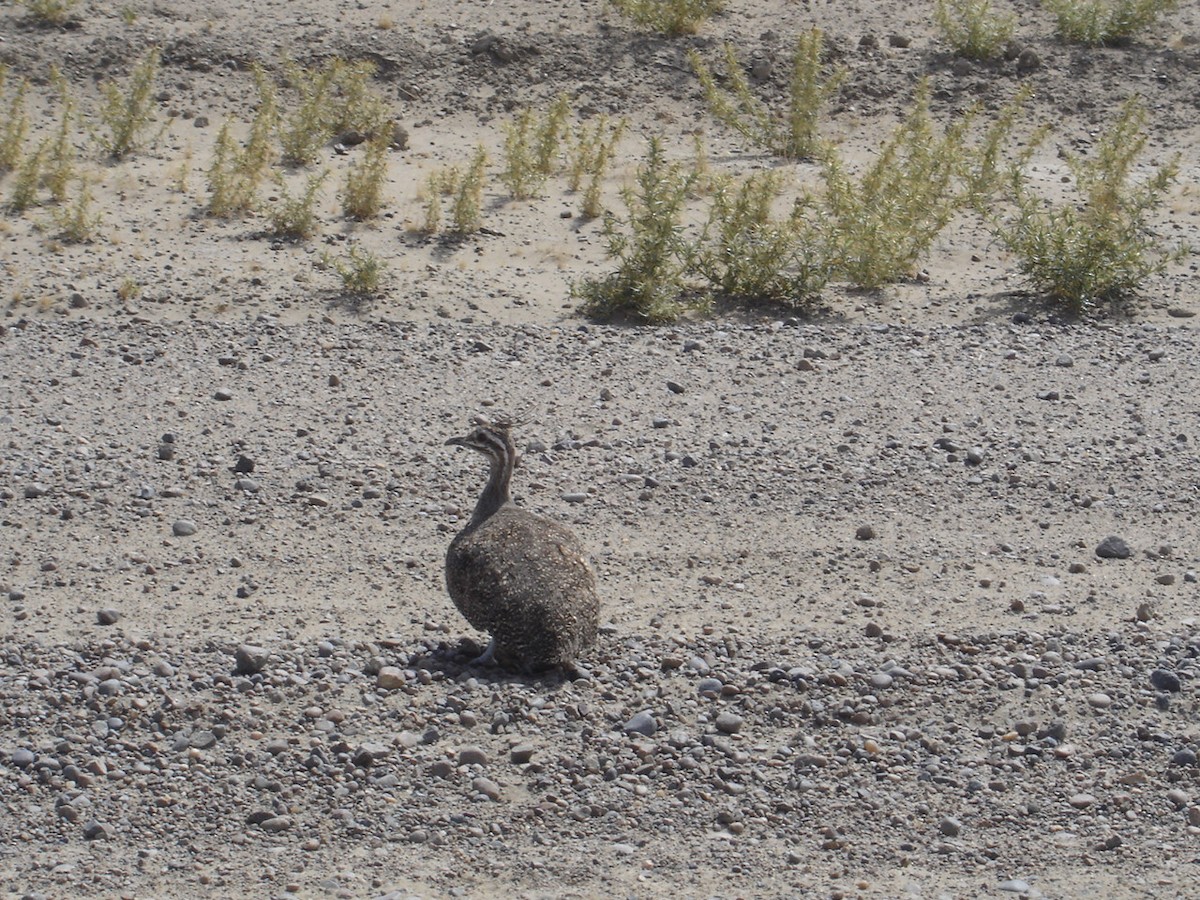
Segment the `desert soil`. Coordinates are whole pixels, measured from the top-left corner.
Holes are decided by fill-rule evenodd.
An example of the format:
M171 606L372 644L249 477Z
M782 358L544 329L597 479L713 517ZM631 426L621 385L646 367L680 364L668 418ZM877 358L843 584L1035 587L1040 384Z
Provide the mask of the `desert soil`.
M1068 322L1027 294L1013 259L966 217L941 237L917 278L873 295L832 286L813 316L725 314L662 328L589 324L574 312L570 282L609 271L598 222L578 218L578 198L553 185L536 201L514 204L489 187L484 234L456 243L419 236L419 186L431 171L498 143L512 109L568 92L581 114L628 116L631 125L607 194L611 207L654 133L685 160L699 129L715 166L732 173L775 164L708 119L683 54L692 46L715 58L723 40L776 63L763 92L782 90L791 36L816 23L850 74L825 123L852 161L866 162L928 74L942 121L976 102L995 110L1026 80L1036 87L1030 118L1056 124L1032 171L1050 189L1068 172L1059 151L1086 152L1126 96L1141 94L1150 110L1148 165L1180 154L1181 174L1155 227L1164 240L1198 242L1200 14L1188 3L1126 48L1064 47L1038 4L1019 1L1019 42L1038 63L956 64L932 29L932 4L732 2L694 38L636 34L597 1L408 2L79 3L70 28L42 29L10 2L0 7L0 60L29 78L35 136L54 130L53 63L94 116L99 80L123 77L147 45L164 48L157 118L175 118L155 145L115 165L78 135L103 221L91 245L60 242L45 208L0 219L4 311L0 324L0 586L0 880L11 897L1197 897L1200 830L1197 579L1200 562L1200 337L1194 260L1153 278L1134 307ZM309 63L337 55L376 62L377 85L411 136L390 158L388 211L375 223L345 223L330 190L318 237L297 244L265 238L262 216L223 222L204 216L205 173L220 122L249 120L254 62L276 69L284 53ZM446 598L441 558L484 481L481 460L443 446L474 414L522 414L518 502L572 525L592 550L603 596L602 632L581 680L519 677L468 664L482 643ZM386 294L349 306L316 257L354 241L389 261ZM328 148L332 185L348 161Z

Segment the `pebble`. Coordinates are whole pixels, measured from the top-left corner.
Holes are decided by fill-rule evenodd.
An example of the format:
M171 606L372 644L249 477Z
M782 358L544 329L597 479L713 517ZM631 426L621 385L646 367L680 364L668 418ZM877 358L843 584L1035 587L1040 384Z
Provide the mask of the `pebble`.
M1088 695L1087 700L1088 704L1094 708L1099 709L1106 709L1112 706L1113 700L1108 694L1101 692L1097 692Z
M290 816L282 815L269 817L258 824L263 831L271 833L280 833L288 830L294 825Z
M494 801L498 801L501 796L501 788L496 782L484 777L476 777L472 782L472 789Z
M34 763L36 757L33 751L26 748L17 748L12 753L11 758L13 765L19 768L26 768L30 766Z
M1172 757L1171 764L1177 766L1195 767L1198 761L1196 752L1188 748L1184 748L1176 752Z
M489 759L487 754L482 748L475 746L469 746L460 749L457 755L458 765L473 765L484 766L488 765Z
M1095 551L1096 556L1105 559L1129 559L1132 555L1132 551L1124 540L1118 536L1108 536L1100 542Z
M1086 793L1078 793L1071 796L1068 800L1069 805L1077 809L1085 809L1095 804L1096 800L1096 796Z
M533 744L525 743L513 746L510 750L510 760L515 764L525 764L530 762L535 752L535 748Z
M622 727L623 731L627 734L640 734L647 737L652 736L657 732L657 726L654 715L649 711L643 711L636 714L627 720Z
M265 667L269 657L269 652L261 646L250 644L240 644L235 651L236 673L242 675L258 674Z
M862 524L856 529L855 536L858 541L867 541L875 539L877 535L873 526L868 524Z
M384 666L378 670L376 677L376 683L379 688L383 690L397 690L401 688L405 685L406 681L404 674L399 668L392 666Z
M716 728L723 733L728 734L735 734L740 731L744 723L743 718L729 711L723 711L716 717L715 724Z
M97 611L97 620L98 624L106 626L115 624L121 617L120 611L114 608L103 608Z
M952 837L956 837L960 835L962 830L962 823L957 819L949 816L942 819L939 824L939 831L943 836Z
M172 531L175 536L180 537L191 536L197 533L198 527L195 521L188 519L179 519L174 522L172 526Z
M1019 879L1011 879L1002 882L997 885L997 889L1004 892L1025 894L1031 892L1031 885L1026 881Z
M1174 673L1168 670L1162 669L1156 669L1152 671L1149 679L1152 686L1157 690L1169 692L1179 692L1182 687L1180 678Z

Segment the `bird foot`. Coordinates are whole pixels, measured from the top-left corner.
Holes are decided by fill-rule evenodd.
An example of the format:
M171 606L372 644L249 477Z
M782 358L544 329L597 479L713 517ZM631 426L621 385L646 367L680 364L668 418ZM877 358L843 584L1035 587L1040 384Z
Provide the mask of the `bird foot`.
M492 638L484 652L482 654L470 661L469 666L489 666L495 664L495 657L496 643L495 638Z

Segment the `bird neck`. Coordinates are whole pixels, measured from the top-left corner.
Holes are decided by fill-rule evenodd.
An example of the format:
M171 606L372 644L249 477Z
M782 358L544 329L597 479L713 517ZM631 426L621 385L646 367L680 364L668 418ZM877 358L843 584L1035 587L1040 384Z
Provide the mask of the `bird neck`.
M506 454L505 458L491 459L489 478L478 500L471 518L471 524L478 524L492 515L507 503L511 502L510 483L513 468L511 456Z

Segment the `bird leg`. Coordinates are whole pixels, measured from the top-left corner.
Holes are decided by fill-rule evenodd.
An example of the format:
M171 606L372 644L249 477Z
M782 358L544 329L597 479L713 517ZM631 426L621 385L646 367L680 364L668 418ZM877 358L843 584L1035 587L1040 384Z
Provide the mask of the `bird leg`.
M485 666L492 665L494 661L496 646L496 639L493 637L484 652L469 663L472 666Z

